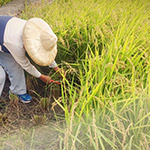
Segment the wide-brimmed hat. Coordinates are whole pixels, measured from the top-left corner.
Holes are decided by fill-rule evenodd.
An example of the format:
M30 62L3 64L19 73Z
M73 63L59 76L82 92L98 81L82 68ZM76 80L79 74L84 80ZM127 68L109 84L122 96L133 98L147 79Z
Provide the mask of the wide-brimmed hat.
M23 36L23 38L24 46L28 54L35 63L41 66L47 66L51 64L54 60L56 56L57 52L57 37L53 32L49 25L43 20L39 18L30 18L26 23L24 27Z

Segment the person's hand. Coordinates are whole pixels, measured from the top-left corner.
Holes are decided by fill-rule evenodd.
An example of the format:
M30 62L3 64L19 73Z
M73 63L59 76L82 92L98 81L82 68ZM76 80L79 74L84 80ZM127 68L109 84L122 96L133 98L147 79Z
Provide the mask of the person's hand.
M48 76L41 74L40 79L45 83L51 83L52 81L52 79Z
M50 77L42 74L41 75L39 78L45 83L49 84L53 82L58 84L62 84L60 82L52 80Z
M61 68L60 69L57 65L57 67L53 68L56 72L57 73L61 76L59 77L63 77L64 76L65 77L66 76L66 72Z

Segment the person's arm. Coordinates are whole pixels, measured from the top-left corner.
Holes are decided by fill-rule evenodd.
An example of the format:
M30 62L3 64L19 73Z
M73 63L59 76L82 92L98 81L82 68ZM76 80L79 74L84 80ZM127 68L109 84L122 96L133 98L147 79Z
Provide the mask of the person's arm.
M49 77L49 76L41 74L41 76L39 78L44 82L49 84L50 83L54 81Z
M59 74L60 76L61 77L66 76L65 72L61 67L60 69L57 65L57 67L53 68L55 72Z
M54 60L50 66L49 64L49 67L55 69L53 70L61 76L61 77L65 76L65 71L63 69L59 68L55 60Z
M49 65L50 68L54 68L58 66L55 60Z
M26 71L30 74L42 80L43 82L48 83L54 82L60 84L56 81L52 80L49 76L41 74L30 62L28 58L26 57L25 53L25 49L23 48L18 47L13 45L9 43L5 43L5 45L7 48L8 49L9 49L11 54L18 64Z
M30 74L34 76L35 77L39 78L41 75L41 73L31 64L29 60L26 56L25 53L25 49L23 47L15 46L10 43L5 43L5 45L10 52L13 57L20 66L26 71Z

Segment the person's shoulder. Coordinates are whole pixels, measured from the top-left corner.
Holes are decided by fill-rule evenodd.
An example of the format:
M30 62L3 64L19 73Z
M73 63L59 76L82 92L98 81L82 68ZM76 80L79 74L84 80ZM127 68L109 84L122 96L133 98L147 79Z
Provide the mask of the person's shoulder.
M23 44L18 45L20 44L17 45L10 42L4 42L4 46L9 50L10 54L11 52L16 53L19 55L24 55L25 54L25 50L23 46L21 45Z
M25 24L27 21L24 19L19 18L17 17L13 17L11 20L11 22L15 22L17 26L18 25L20 25L18 23L24 24L23 23Z

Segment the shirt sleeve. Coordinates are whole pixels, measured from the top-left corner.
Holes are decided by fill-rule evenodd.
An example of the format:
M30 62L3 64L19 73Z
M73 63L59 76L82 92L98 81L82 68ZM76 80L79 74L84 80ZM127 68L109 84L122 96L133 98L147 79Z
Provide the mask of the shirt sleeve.
M13 44L6 42L8 43L4 43L5 46L9 51L18 64L26 71L30 74L34 76L35 77L39 78L41 75L41 73L34 67L26 56L25 53L25 49L23 47L15 46Z
M55 60L51 63L52 64L48 66L51 68L54 68L58 66Z

